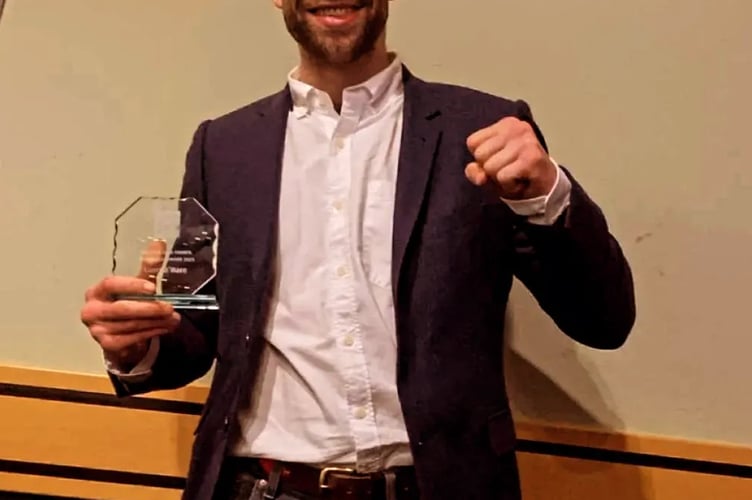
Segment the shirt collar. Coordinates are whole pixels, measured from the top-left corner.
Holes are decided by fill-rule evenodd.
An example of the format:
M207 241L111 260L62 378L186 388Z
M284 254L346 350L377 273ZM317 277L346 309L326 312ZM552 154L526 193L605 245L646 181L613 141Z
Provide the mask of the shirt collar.
M380 109L394 97L402 93L402 64L397 54L390 54L392 60L389 66L364 82L345 88L343 92L343 103L350 94L362 94L365 90L366 100L366 105L373 113ZM293 104L293 112L299 119L317 109L326 108L333 109L330 97L324 92L312 86L297 79L298 66L288 73L288 82Z

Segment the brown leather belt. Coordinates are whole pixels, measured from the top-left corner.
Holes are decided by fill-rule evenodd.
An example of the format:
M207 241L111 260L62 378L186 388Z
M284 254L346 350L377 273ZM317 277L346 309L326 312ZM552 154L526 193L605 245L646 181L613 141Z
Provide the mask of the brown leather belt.
M275 466L281 468L281 475L278 491L294 491L314 498L358 500L388 500L387 491L390 482L384 472L365 474L346 468L334 467L318 468L303 464L251 459L246 459L261 467L267 478ZM399 467L388 470L393 473L393 489L396 500L415 500L419 498L417 483L413 467Z

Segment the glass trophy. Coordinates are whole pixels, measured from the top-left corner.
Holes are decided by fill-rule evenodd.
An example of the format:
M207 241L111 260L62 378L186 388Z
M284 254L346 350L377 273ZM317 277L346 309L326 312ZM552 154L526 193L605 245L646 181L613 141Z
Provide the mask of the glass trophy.
M202 293L202 289L215 277L219 226L217 220L194 198L139 197L116 218L113 255L113 274L139 277L153 282L157 288L155 294L131 295L120 295L116 299L160 301L168 302L176 309L192 309L217 310L218 304L215 295Z

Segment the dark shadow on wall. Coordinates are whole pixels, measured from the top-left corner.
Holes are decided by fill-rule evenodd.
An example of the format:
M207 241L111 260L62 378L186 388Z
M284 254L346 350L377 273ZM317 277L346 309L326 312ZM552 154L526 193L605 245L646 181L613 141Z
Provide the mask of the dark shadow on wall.
M554 425L561 424L603 432L608 435L608 443L595 441L587 444L621 450L625 449L624 424L608 404L604 382L599 377L598 370L579 355L577 345L564 335L537 307L532 298L524 294L516 293L512 298L512 306L507 313L504 351L507 388L515 420L531 420ZM529 485L525 500L544 500L532 481L540 481L542 475L548 476L547 480L562 481L560 493L555 500L606 500L614 496L613 492L618 490L620 499L639 500L653 500L648 478L643 476L638 468L603 461L564 459L523 454L521 464L522 483ZM566 374L567 387L576 388L576 397L545 372L553 372L552 367L538 366L522 353L517 344L522 345L529 352L539 346L555 359L556 373ZM597 491L599 496L583 499L582 491ZM526 471L532 476L526 481ZM577 401L586 402L587 408ZM550 487L540 489L550 492Z

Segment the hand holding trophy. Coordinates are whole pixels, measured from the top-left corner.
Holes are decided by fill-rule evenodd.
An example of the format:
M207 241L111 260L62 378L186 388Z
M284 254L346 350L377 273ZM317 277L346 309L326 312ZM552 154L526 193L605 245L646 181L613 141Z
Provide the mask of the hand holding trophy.
M150 338L174 331L180 323L180 315L175 311L182 309L218 310L216 297L212 294L200 294L201 288L216 276L216 255L219 228L216 219L194 198L150 198L140 197L116 218L113 257L113 275L105 278L87 290L81 316L91 335L101 346L107 359L127 371L145 356Z

